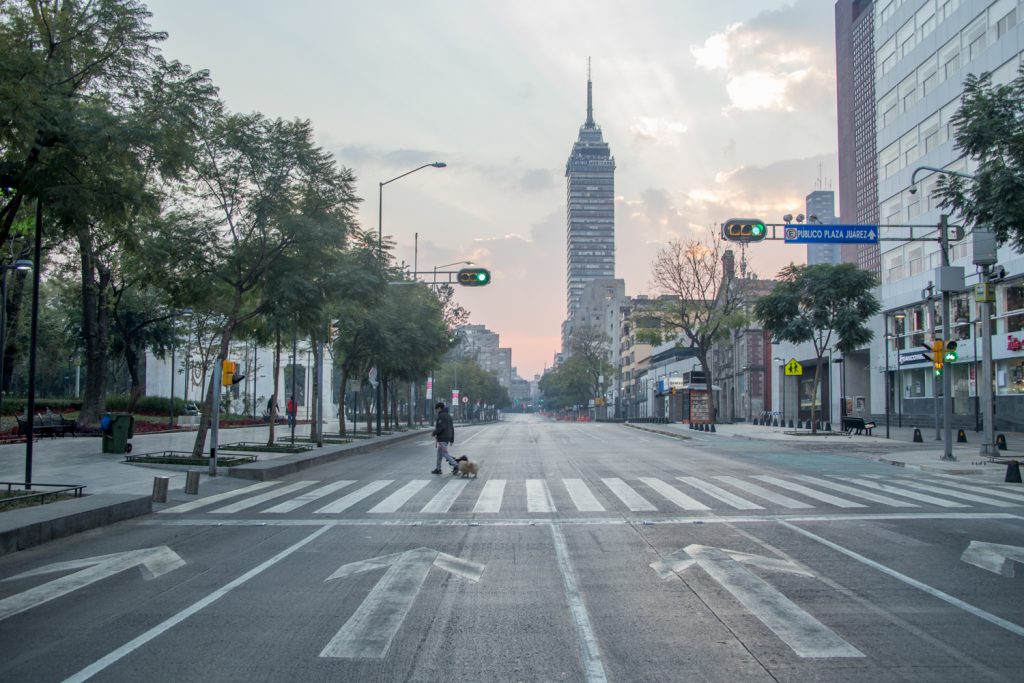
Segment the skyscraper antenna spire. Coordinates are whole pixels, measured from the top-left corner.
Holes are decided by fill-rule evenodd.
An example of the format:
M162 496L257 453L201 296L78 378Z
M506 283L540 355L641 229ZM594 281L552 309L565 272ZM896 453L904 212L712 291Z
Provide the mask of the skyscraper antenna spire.
M585 124L585 127L590 128L594 127L595 125L593 118L592 97L591 66L590 56L588 57L587 88L587 116Z

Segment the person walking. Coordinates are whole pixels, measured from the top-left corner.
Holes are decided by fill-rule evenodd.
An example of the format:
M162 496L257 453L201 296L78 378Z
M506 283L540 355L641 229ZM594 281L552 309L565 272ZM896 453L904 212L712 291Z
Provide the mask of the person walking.
M290 429L295 427L297 411L297 404L293 396L290 396L286 405L286 411L288 422L288 426Z
M441 474L441 461L443 457L452 468L453 474L458 471L458 462L448 453L448 446L454 443L454 424L446 406L442 401L434 405L437 415L435 427L432 433L436 440L436 458L435 467L430 474Z

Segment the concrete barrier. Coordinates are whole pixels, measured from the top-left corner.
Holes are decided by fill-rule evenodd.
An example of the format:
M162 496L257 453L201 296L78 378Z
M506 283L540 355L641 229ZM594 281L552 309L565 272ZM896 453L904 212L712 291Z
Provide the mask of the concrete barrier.
M116 494L97 494L38 506L7 511L0 515L0 555L32 547L56 539L101 526L147 514L153 510L151 496Z

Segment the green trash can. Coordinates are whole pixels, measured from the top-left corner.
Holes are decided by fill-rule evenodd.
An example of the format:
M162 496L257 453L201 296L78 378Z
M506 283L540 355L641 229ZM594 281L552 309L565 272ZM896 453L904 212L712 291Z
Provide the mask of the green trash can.
M102 453L122 454L131 452L132 447L129 441L133 436L134 416L128 413L111 413L104 416L101 421L102 433Z

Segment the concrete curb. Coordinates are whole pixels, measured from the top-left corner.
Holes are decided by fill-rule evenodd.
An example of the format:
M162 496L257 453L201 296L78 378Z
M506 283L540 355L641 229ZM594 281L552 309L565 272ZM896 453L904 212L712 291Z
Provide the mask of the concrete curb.
M279 478L309 468L336 461L349 456L368 452L409 439L431 435L427 430L417 430L363 443L354 443L341 446L336 450L320 453L305 453L288 455L261 462L250 463L229 468L229 476L238 478L261 481Z
M625 422L624 426L643 431L681 440L691 440L691 437L681 434L677 434L673 432L669 432L643 426L636 424Z
M121 494L97 494L35 507L7 511L0 515L0 555L32 547L52 540L150 513L152 509L151 497Z

